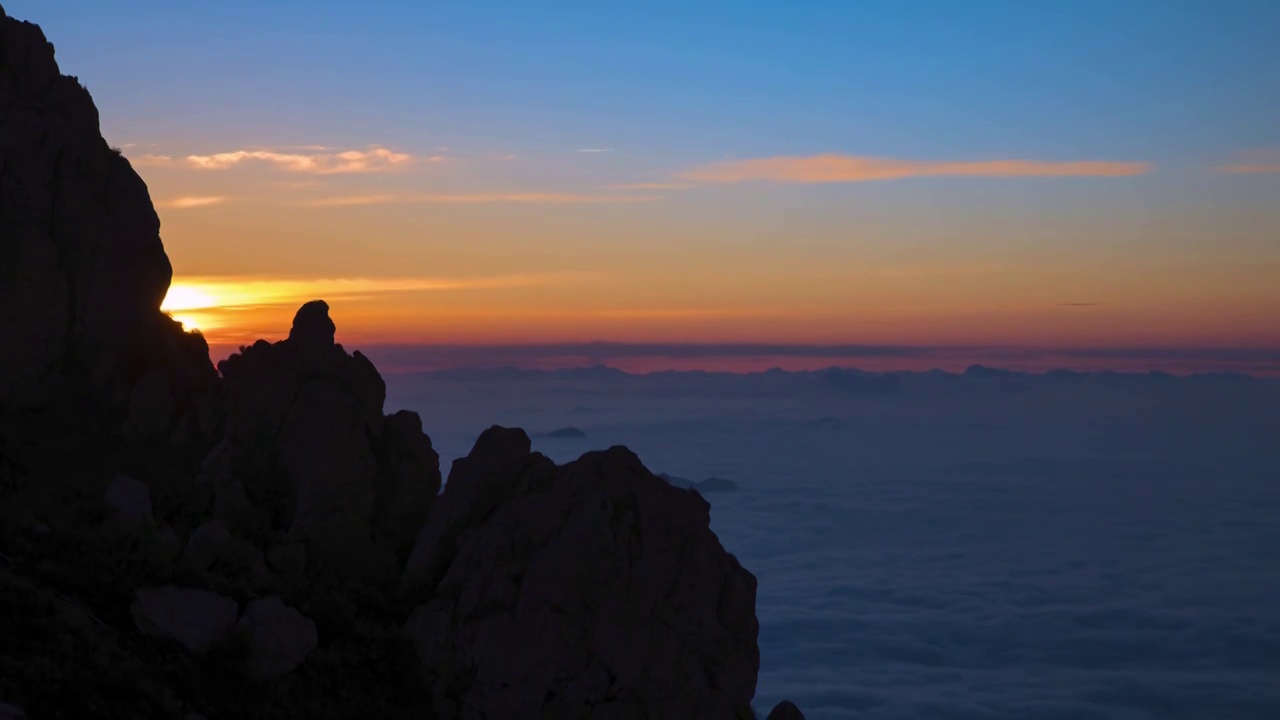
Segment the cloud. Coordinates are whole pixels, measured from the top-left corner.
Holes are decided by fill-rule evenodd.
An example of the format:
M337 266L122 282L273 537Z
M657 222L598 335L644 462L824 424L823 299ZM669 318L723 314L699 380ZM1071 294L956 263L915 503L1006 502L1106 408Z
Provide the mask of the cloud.
M1100 303L1094 302L1063 302L1058 305L1064 307L1084 308L1085 307L1095 307L1100 306Z
M130 158L131 165L140 166L160 166L171 165L175 159L171 156L158 154L145 154L134 158Z
M185 159L187 166L202 170L222 170L231 168L247 162L264 162L284 171L317 174L374 173L401 169L414 163L418 159L407 153L398 153L382 147L375 146L365 150L351 150L332 152L326 149L302 148L292 152L283 152L272 150L239 150L208 155L188 155Z
M575 152L580 153L609 153L614 152L614 148L584 148L575 150Z
M300 201L296 204L311 207L335 207L390 204L394 203L407 204L622 204L651 202L661 198L650 195L616 195L538 192L514 193L423 193L401 194L376 194L329 197Z
M749 181L763 181L797 183L840 183L878 181L917 177L1115 177L1142 175L1151 172L1153 167L1149 162L996 160L982 161L924 161L836 154L823 154L811 156L782 156L712 163L680 173L677 177L682 180L710 183L731 183Z
M650 182L648 183L629 183L608 185L609 189L622 190L682 190L696 187L694 183L678 182Z
M181 197L159 203L160 207L176 209L186 209L204 207L220 204L228 201L228 198L221 196L192 196L190 197Z
M1280 148L1260 148L1239 153L1234 161L1217 166L1214 171L1221 174L1263 174L1280 173Z

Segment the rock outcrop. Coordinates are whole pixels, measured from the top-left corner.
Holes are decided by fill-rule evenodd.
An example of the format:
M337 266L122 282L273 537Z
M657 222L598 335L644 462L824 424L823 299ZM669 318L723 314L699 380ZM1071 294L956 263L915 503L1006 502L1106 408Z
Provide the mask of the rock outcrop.
M790 701L785 700L778 703L771 711L765 720L805 720L805 717L798 707Z
M385 383L367 358L336 343L336 327L323 300L302 306L286 339L247 346L213 368L204 342L158 310L172 274L146 187L124 158L102 140L93 101L75 79L61 75L41 30L0 13L0 571L0 697L36 717L533 717L738 718L748 711L759 666L754 580L709 530L709 507L698 494L669 486L623 447L592 453L562 467L534 452L523 430L491 427L453 468L443 496L438 456L416 412L384 413Z
M61 75L52 48L37 26L0 15L0 228L0 401L0 405L39 405L54 396L84 395L141 425L130 429L156 434L174 430L195 399L206 394L216 380L203 338L182 332L181 326L158 311L173 274L159 236L159 222L145 185L124 157L110 148L100 134L98 113L87 90L73 77Z
M312 301L298 311L288 338L273 344L262 340L219 363L227 405L227 464L211 479L229 524L254 524L245 518L261 518L271 529L306 544L311 554L337 564L362 565L373 541L392 551L406 552L440 490L439 458L415 413L403 411L384 417L385 383L370 361L358 351L349 355L334 339L335 328L324 301ZM245 527L251 534L262 528Z
M751 701L759 664L754 579L721 546L709 529L709 506L696 495L671 487L648 471L634 454L622 447L589 454L561 468L530 450L524 432L494 427L482 435L470 455L456 463L441 501L429 520L404 576L410 592L429 588L429 599L415 609L406 627L422 659L438 703L460 718L525 716L574 717L728 718Z

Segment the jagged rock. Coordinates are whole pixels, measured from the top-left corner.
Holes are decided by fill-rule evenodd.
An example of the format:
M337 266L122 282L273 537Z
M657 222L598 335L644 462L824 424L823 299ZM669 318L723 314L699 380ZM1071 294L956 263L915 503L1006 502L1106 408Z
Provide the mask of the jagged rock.
M296 313L288 338L302 353L322 353L334 346L336 327L328 315L329 307L323 300L313 300L303 305Z
M162 587L137 589L131 610L136 627L144 634L175 640L196 655L204 654L227 639L236 622L239 607L235 600L206 590L194 588L180 588L170 585Z
M540 460L544 472L555 466L540 456L530 456L531 442L525 431L494 425L481 434L467 457L455 460L445 491L419 532L402 577L402 585L411 592L421 588L433 586L446 565L452 558L462 534L485 517L514 490L521 481L525 470Z
M144 375L133 387L130 393L128 415L132 432L136 435L146 437L160 435L167 431L174 412L174 406L168 375L161 370L153 369Z
M684 489L690 489L695 487L697 483L686 478L665 473L661 473L657 476L672 486Z
M369 566L357 556L373 552L366 547L375 537L386 541L389 548L406 552L441 487L437 456L415 413L403 412L384 418L385 384L368 358L357 352L350 356L334 341L334 327L324 301L312 301L298 311L288 339L272 344L261 341L220 363L226 386L230 464L244 491L236 490L233 479L222 483L217 502L241 515L264 511L274 528L307 545L311 553L333 566Z
M90 388L97 403L124 418L136 383L153 371L168 379L178 411L189 394L216 382L206 343L197 335L188 335L158 310L173 274L159 236L159 223L146 186L123 157L110 149L100 133L98 113L90 96L75 78L61 75L51 46L37 26L0 15L0 349L0 405L39 405L63 390ZM168 425L163 403L150 395L159 382L148 379L139 394L139 415L149 426Z
M419 545L406 582L432 582L431 569L441 573L428 600L418 605L404 629L420 655L437 698L463 718L536 716L575 717L733 718L753 697L759 664L754 577L725 552L709 528L709 506L697 495L673 488L649 472L625 447L589 454L559 469L528 451L524 433L494 428L483 436L467 459L458 461L427 527L447 526L419 539L445 548L437 552Z
M778 703L771 711L767 717L767 720L804 720L804 715L794 703L785 700Z
M146 485L127 475L120 474L116 476L106 489L104 500L113 519L133 525L144 525L152 522L153 512L150 493Z
M270 576L262 551L247 540L236 536L218 519L203 524L192 533L182 554L182 564L191 571L204 572L217 565L221 573L229 580L242 580L252 587L264 587Z
M413 541L440 489L439 458L429 437L423 433L421 421L417 413L401 411L386 417L382 434L382 446L379 462L380 470L374 512L374 528L398 547L407 546Z
M304 661L310 653L318 647L318 637L315 623L284 603L279 597L274 596L251 601L238 625L245 635L248 651L246 671L252 677L260 679L275 678L290 672Z

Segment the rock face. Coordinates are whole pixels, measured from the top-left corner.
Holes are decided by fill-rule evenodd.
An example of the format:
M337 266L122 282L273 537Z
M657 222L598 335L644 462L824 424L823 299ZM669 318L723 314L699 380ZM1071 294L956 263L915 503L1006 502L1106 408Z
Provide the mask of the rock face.
M158 311L171 280L171 268L159 236L159 222L145 185L122 156L108 147L100 134L98 113L89 95L75 78L61 75L52 48L38 27L0 14L0 349L0 404L38 404L55 392L87 392L100 402L125 410L137 384L136 413L148 431L168 430L193 396L216 381L203 338L182 333L181 327Z
M238 605L233 599L202 589L165 587L138 589L132 610L134 621L139 631L145 634L175 640L196 655L203 654L226 641L236 623Z
M730 718L752 698L759 664L754 577L725 552L709 529L709 506L696 495L671 487L650 472L625 447L590 454L559 469L544 456L528 453L528 439L522 431L493 428L481 436L470 456L456 463L441 501L427 524L404 576L409 592L428 590L429 599L416 608L406 626L441 705L460 718L544 716L559 717Z
M301 664L319 644L315 623L294 609L286 606L280 598L274 596L255 600L249 604L238 625L246 637L248 652L247 672L252 677L259 679L269 679L278 677L291 671Z
M274 344L261 341L220 363L228 409L228 464L213 481L229 525L259 514L272 527L305 544L315 556L334 558L362 552L366 544L377 539L388 547L406 551L440 489L439 460L415 413L403 412L384 417L385 384L371 363L359 351L350 356L334 339L334 326L324 301L312 301L299 310L288 338Z

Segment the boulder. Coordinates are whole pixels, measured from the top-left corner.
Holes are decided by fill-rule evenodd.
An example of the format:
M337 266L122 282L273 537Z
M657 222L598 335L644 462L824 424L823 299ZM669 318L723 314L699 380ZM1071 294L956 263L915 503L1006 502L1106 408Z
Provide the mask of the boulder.
M161 587L137 589L131 610L135 625L143 634L175 640L194 654L201 655L226 641L236 624L238 605L235 600L203 589L193 588L180 588L170 585Z
M239 628L245 639L248 652L246 670L247 674L258 679L272 679L290 672L304 661L310 653L318 647L318 637L315 623L284 603L279 597L273 596L251 601L239 623Z
M726 552L709 528L709 505L699 496L672 487L651 473L624 447L590 454L559 469L539 455L530 455L523 432L494 428L483 435L470 455L457 463L415 551L406 581L424 583L433 590L415 609L404 629L419 654L441 710L462 718L543 716L568 717L734 718L753 696L759 664L754 577Z
M151 523L153 519L153 512L150 492L146 485L130 476L119 473L107 487L104 498L111 518L128 524L143 525Z

